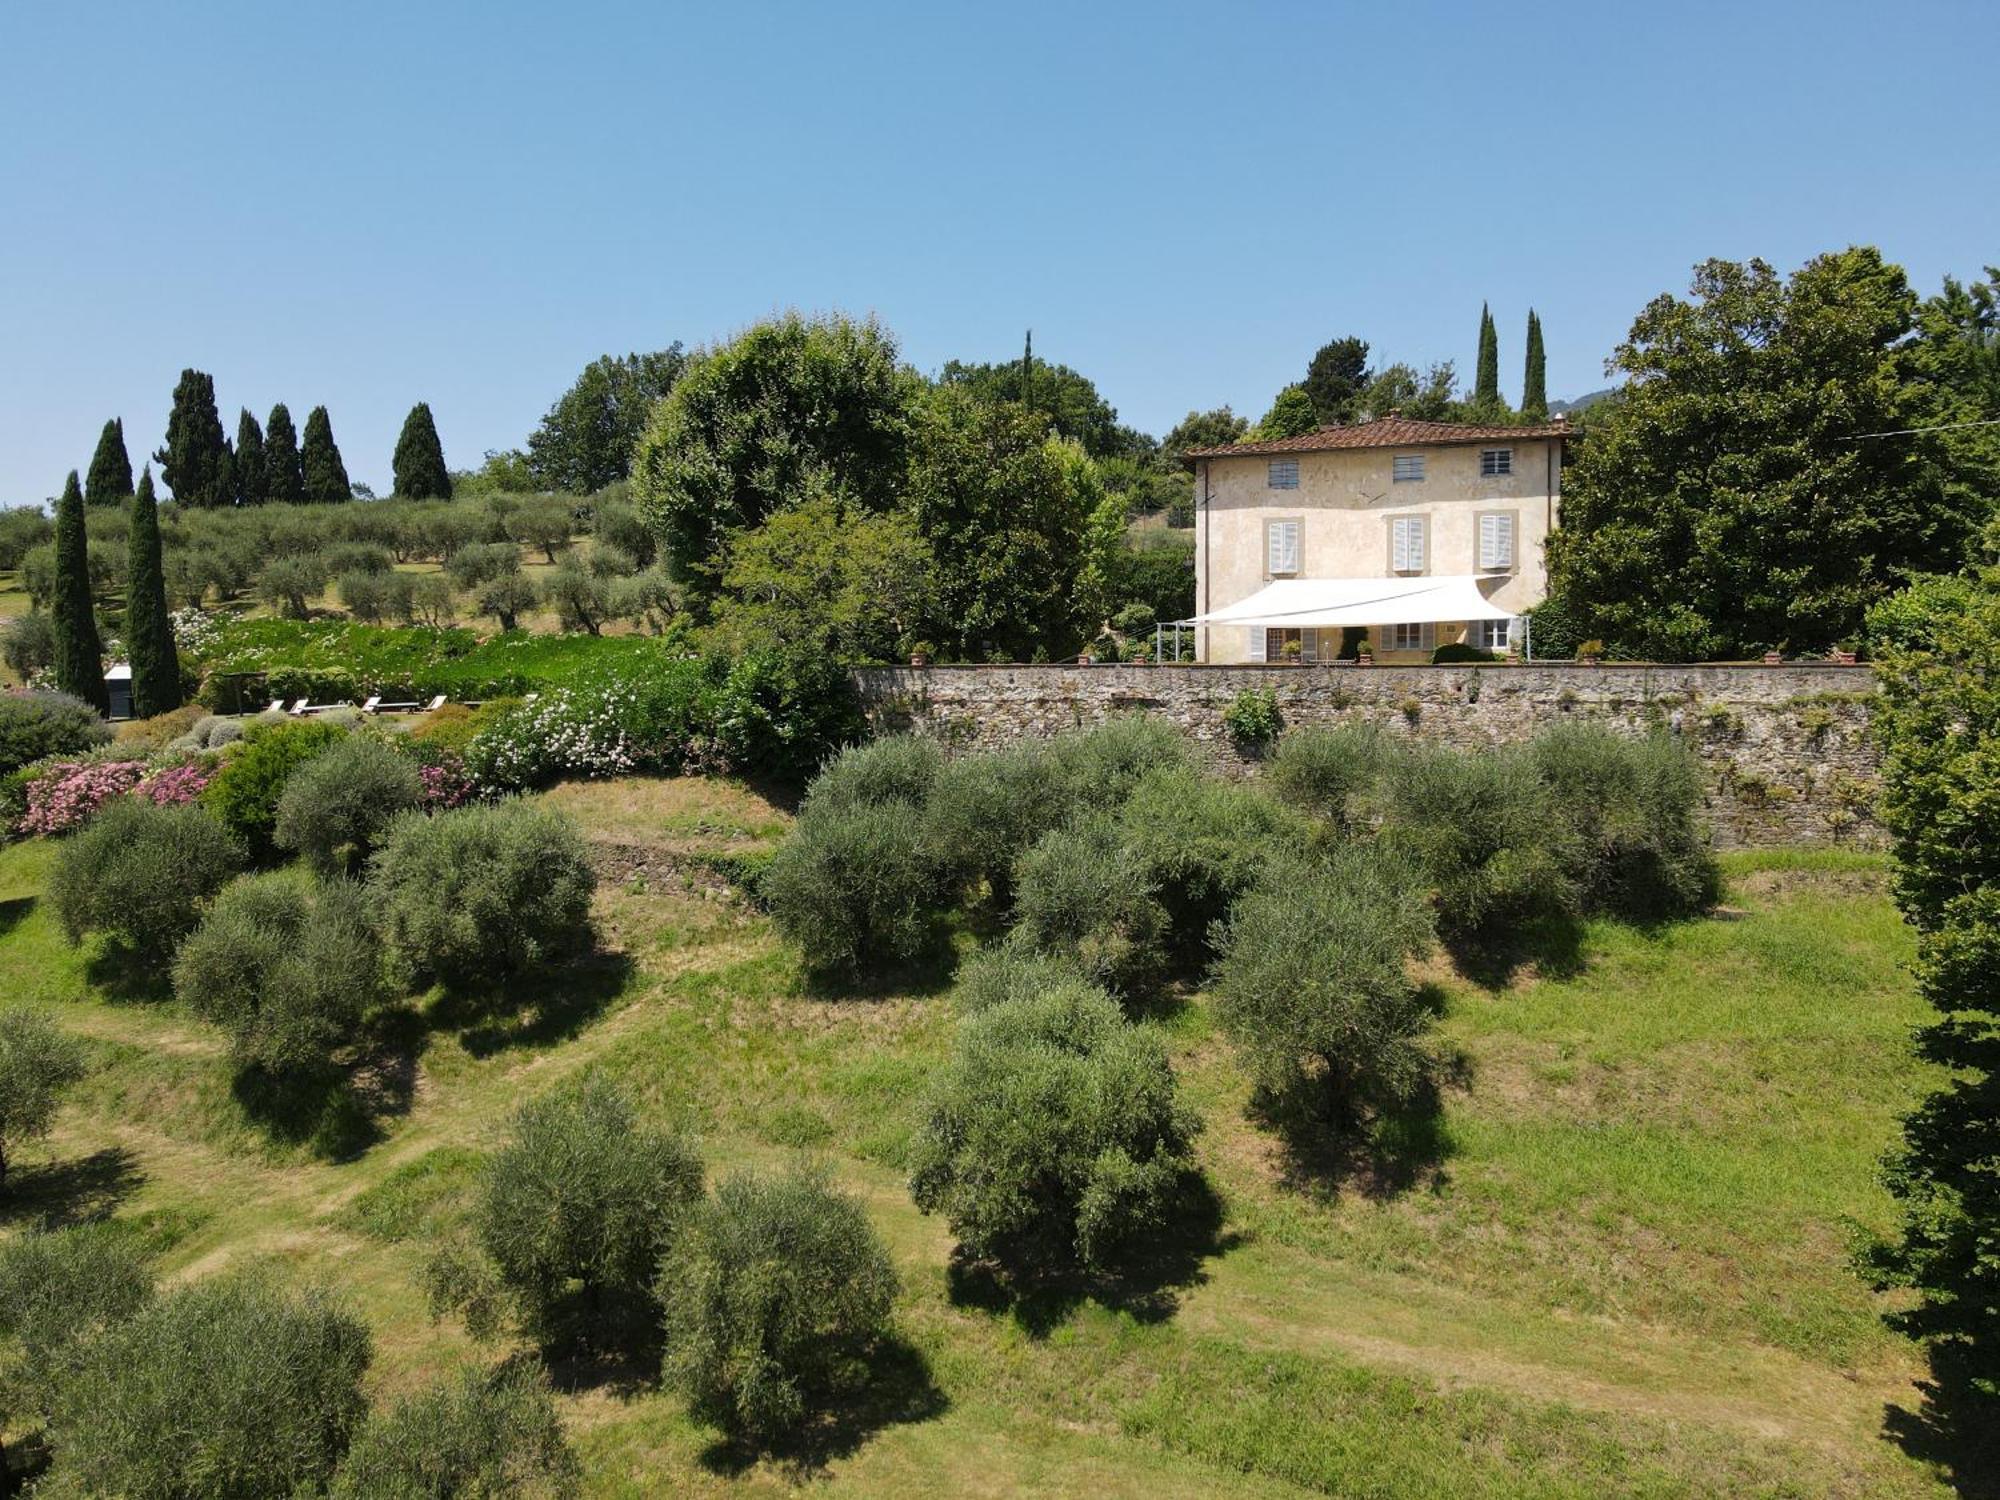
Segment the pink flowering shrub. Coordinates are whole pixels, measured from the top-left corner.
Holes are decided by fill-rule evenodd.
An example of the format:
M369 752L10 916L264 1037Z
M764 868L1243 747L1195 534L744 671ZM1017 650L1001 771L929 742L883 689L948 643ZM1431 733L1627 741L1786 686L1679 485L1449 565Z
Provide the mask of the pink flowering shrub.
M435 763L420 765L419 772L421 789L420 804L426 810L435 811L462 806L474 797L476 788L460 757L447 753L439 756Z
M146 770L142 761L59 762L27 786L27 810L19 825L20 832L32 836L54 836L79 828L109 802L133 790Z
M137 787L138 794L159 806L181 805L196 800L214 777L217 768L212 764L195 761L158 770L144 778Z

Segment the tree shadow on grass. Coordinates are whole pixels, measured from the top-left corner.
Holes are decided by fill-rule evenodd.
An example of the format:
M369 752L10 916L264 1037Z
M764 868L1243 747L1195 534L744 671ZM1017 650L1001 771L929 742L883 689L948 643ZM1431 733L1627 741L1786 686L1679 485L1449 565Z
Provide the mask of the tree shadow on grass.
M38 898L30 895L0 900L0 938L10 933L33 911Z
M599 950L561 966L520 975L487 988L448 988L430 1008L428 1019L434 1027L459 1031L462 1046L473 1056L483 1058L511 1049L544 1047L574 1038L628 988L635 966L626 954Z
M239 1070L232 1079L232 1095L247 1117L269 1138L281 1144L306 1147L315 1156L334 1163L356 1160L383 1137L368 1101L345 1069L334 1067L278 1073L254 1067Z
M1144 1323L1166 1322L1175 1315L1186 1292L1208 1281L1206 1262L1238 1247L1241 1235L1223 1232L1223 1204L1200 1172L1184 1173L1176 1198L1160 1228L1131 1240L1112 1266L1094 1273L1070 1268L1013 1266L955 1249L948 1270L948 1296L954 1306L1008 1315L1034 1340L1045 1339L1087 1301L1120 1311Z
M1463 1054L1452 1054L1400 1102L1365 1110L1331 1105L1316 1080L1304 1080L1289 1090L1259 1090L1251 1100L1251 1117L1274 1133L1279 1144L1281 1177L1286 1187L1331 1200L1349 1191L1371 1201L1386 1201L1422 1187L1437 1191L1449 1180L1444 1164L1457 1149L1443 1118L1444 1090L1469 1085L1470 1064Z
M1942 1471L1942 1479L1966 1500L2000 1500L2000 1399L1967 1391L1965 1382L1932 1360L1933 1379L1919 1383L1924 1400L1914 1408L1889 1403L1884 1409L1883 1435L1909 1455Z
M79 1158L30 1166L12 1165L0 1194L0 1225L36 1225L50 1230L106 1220L143 1181L136 1157L123 1147L111 1146Z
M104 942L85 962L85 979L108 1001L123 1004L159 1004L173 999L171 962L144 953L114 940Z
M1519 923L1492 923L1475 932L1445 939L1444 946L1460 974L1473 983L1490 990L1502 989L1513 983L1526 968L1545 978L1570 978L1584 972L1583 924L1571 916L1557 914Z
M779 1443L759 1444L739 1436L726 1436L710 1444L698 1457L704 1468L723 1477L738 1478L763 1458L773 1459L789 1470L794 1481L805 1480L834 1460L852 1457L876 1434L890 1427L933 1420L949 1409L950 1400L936 1384L928 1361L920 1349L892 1334L879 1341L862 1359L863 1370L840 1392L822 1395L810 1420L802 1430Z

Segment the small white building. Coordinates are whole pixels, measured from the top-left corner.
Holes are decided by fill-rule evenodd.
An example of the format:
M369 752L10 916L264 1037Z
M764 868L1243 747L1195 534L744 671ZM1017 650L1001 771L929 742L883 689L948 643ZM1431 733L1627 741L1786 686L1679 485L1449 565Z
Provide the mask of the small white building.
M1379 661L1422 661L1439 645L1460 642L1497 651L1518 643L1521 615L1545 596L1544 543L1557 524L1566 422L1486 427L1416 421L1391 415L1290 438L1187 450L1195 481L1196 660L1218 663L1349 657L1364 634Z

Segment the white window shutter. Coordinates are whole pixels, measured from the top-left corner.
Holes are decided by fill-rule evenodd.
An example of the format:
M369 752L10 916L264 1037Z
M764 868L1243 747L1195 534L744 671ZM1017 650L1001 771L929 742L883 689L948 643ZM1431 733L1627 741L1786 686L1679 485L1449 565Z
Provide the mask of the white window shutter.
M1283 523L1280 529L1283 537L1285 572L1293 574L1299 573L1300 568L1300 522L1294 521Z
M1392 570L1399 573L1410 571L1409 550L1409 536L1406 522L1400 519L1392 521Z
M1480 566L1484 569L1506 568L1512 565L1513 541L1513 516L1502 513L1488 513L1480 516Z
M1248 660L1255 662L1266 661L1266 632L1263 626L1251 626L1247 628L1248 646Z
M1397 572L1420 573L1424 570L1424 523L1422 517L1406 517L1392 521L1392 569Z
M1268 571L1274 575L1289 575L1298 573L1299 523L1295 521L1271 522L1267 529Z

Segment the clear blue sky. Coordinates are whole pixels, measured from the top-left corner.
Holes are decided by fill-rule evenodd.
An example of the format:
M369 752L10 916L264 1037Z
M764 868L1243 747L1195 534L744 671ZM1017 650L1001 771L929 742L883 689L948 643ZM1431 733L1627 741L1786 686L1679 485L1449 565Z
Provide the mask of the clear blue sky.
M1683 287L1697 258L1763 256L1786 268L1827 247L1876 242L1925 288L2000 258L2000 105L1990 76L1991 0L1692 4L1088 4L643 3L31 4L0 5L0 504L41 499L87 462L102 420L122 414L135 461L160 442L174 379L185 364L212 372L229 432L239 407L328 405L351 474L386 490L392 441L411 402L429 400L454 467L520 442L549 403L597 353L710 341L784 306L879 313L916 366L1015 356L1030 325L1039 352L1090 374L1127 421L1159 434L1189 409L1226 403L1254 417L1328 336L1358 332L1384 357L1471 365L1479 304L1490 300L1501 330L1503 388L1517 395L1527 307L1544 317L1553 396L1600 387L1604 357L1648 297Z

